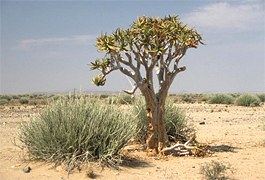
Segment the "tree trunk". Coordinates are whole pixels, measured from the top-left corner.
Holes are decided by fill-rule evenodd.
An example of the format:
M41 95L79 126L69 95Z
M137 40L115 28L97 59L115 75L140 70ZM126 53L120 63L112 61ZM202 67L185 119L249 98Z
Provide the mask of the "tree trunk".
M164 97L160 97L156 95L144 94L146 101L146 107L147 123L147 141L146 139L147 149L148 153L153 154L163 153L162 152L162 150L168 146L169 146L169 143L166 131L165 124L165 102L166 98Z

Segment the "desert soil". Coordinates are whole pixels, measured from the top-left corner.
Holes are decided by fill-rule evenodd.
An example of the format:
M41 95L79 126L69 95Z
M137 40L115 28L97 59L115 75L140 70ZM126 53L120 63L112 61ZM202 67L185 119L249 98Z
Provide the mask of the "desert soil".
M1 144L0 151L0 180L64 180L68 179L73 180L90 179L85 175L89 172L93 172L96 179L124 180L139 179L160 179L177 179L181 180L186 179L204 179L200 172L200 167L206 163L216 161L224 163L228 163L235 169L234 173L231 177L240 180L253 180L257 179L261 180L265 179L265 133L261 119L265 117L265 105L258 107L242 107L230 105L188 104L175 104L179 107L185 110L190 123L195 126L197 133L197 140L202 143L207 143L215 154L203 158L197 157L148 157L144 151L137 149L137 146L132 146L125 148L129 151L129 155L134 158L130 161L124 163L119 170L99 167L97 164L89 165L86 170L80 172L76 171L68 176L61 166L53 168L53 165L48 165L41 162L26 162L24 159L25 155L20 148L16 147L13 143L14 139L18 144L17 135L21 121L27 121L39 110L35 107L25 106L5 107L1 107L0 134L1 132L0 140ZM29 173L25 173L21 170L28 167L32 169ZM206 124L199 124L204 121Z

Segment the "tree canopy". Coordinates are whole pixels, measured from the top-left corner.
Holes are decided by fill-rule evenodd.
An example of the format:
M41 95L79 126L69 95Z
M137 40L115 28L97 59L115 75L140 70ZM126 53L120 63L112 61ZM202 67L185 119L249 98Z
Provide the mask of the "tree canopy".
M132 78L137 83L143 80L140 70L141 66L144 66L146 73L146 78L152 85L152 72L154 67L160 83L165 82L171 84L177 73L186 69L185 67L178 68L178 61L184 56L188 48L197 48L199 43L203 44L201 35L193 28L183 24L176 15L170 16L170 15L160 19L157 17L153 17L149 18L145 16L137 18L137 22L133 22L127 30L117 28L113 33L109 35L105 33L98 37L96 46L99 52L105 52L106 54L104 58L98 59L91 63L91 70L98 69L103 73L94 77L92 82L98 86L104 86L106 81L105 76L115 70L119 70L126 75ZM168 69L170 64L174 59L174 66L173 70ZM134 59L137 62L133 62Z

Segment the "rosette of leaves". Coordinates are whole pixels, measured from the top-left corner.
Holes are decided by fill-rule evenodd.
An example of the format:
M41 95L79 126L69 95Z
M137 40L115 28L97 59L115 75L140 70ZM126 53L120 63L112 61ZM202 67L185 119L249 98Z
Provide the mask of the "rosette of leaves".
M99 74L99 75L94 76L93 80L91 82L97 86L104 86L106 81L106 79L105 79L103 74Z

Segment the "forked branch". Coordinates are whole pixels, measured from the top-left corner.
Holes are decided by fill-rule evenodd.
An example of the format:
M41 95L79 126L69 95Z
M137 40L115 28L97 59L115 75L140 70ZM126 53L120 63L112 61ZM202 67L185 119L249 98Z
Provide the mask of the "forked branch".
M179 143L172 146L164 149L164 153L166 154L170 154L171 153L175 155L181 156L184 155L189 155L193 153L190 151L196 147L190 146L187 145L189 144L191 140L189 140L184 144L179 144Z

